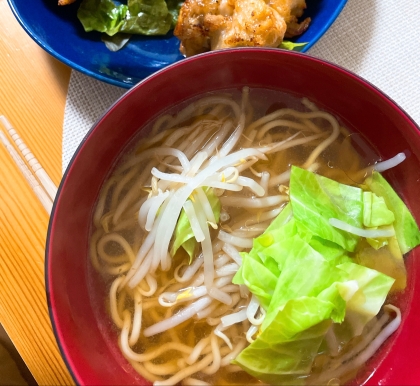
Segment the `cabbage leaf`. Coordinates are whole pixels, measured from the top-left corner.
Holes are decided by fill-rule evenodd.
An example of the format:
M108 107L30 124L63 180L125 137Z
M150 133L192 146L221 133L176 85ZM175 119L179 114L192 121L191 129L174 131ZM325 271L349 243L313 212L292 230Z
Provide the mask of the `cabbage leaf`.
M276 271L270 270L268 266L263 264L259 258L246 253L241 253L242 259L242 264L232 280L234 284L242 285L242 284L246 285L251 292L256 295L261 305L266 309L268 308L276 286L278 276L276 275Z
M385 225L389 225L393 223L395 219L393 212L387 208L385 201L383 197L379 197L375 194L369 191L365 191L363 194L363 225L366 227L377 227Z
M323 291L332 285L337 282L343 281L348 277L345 273L326 260L306 242L297 235L277 244L278 256L282 256L284 260L269 307L268 306L267 314L262 326L262 331L269 325L276 314L277 310L281 309L286 305L288 301L304 296L311 297L316 297ZM343 315L335 321L342 321Z
M377 172L373 172L371 177L367 178L365 183L373 193L383 198L386 204L387 208L394 212L395 220L393 224L396 235L402 254L404 254L420 244L420 230L414 218L402 200L381 174Z
M176 25L179 9L182 2L174 0L164 1L166 0L128 0L126 4L117 4L110 0L83 0L79 7L77 15L86 32L93 31L97 31L105 33L112 36L120 32L128 34L153 35L165 35Z
M346 340L360 334L366 324L380 309L394 281L393 279L381 273L353 263L344 263L331 270L342 270L338 277L346 280L334 282L315 296L301 296L288 300L282 307L280 299L274 295L259 335L252 343L239 354L233 362L249 373L266 382L277 385L286 384L298 384L301 377L309 374L314 359L329 327L335 322L333 326L338 326L337 335L343 331L347 333ZM312 276L314 271L306 270L301 273L297 286ZM306 290L310 288L313 293L317 293L317 286L303 285ZM344 321L342 330L339 323ZM283 292L288 292L286 287ZM276 307L275 302L280 302ZM342 336L338 337L343 340Z
M337 266L347 273L349 278L356 281L359 288L347 302L346 315L351 322L353 329L353 336L357 336L361 334L365 326L379 311L386 298L387 295L395 281L396 280L378 271L353 263L348 262Z
M337 244L348 251L354 251L359 240L358 236L350 234L334 227L329 222L329 218L336 218L358 228L362 228L363 210L363 192L360 188L349 186L294 166L292 166L290 182L290 200L292 205L293 215L302 225L311 230L314 235Z
M270 384L277 385L284 383L298 384L299 376L304 376L310 371L313 358L317 353L320 345L331 323L328 319L334 307L332 303L315 298L301 297L296 299L289 301L285 307L277 313L273 321L258 337L253 343L243 350L239 354L232 363L236 364L252 375Z
M248 253L242 252L242 265L233 279L235 284L244 284L256 295L267 314L255 340L232 361L259 379L272 384L300 384L309 373L327 331L332 326L338 326L336 330L337 337L343 340L343 333L347 334L345 340L360 334L367 322L378 313L395 280L381 272L355 263L352 257L361 238L343 231L332 229L328 221L331 216L356 226L362 227L363 217L363 192L360 188L344 185L296 167L292 167L290 182L290 202L262 235L254 240L253 247ZM380 203L369 208L375 212L379 209L388 217L387 208Z
M78 10L77 15L83 26L86 32L95 31L104 32L111 36L115 35L116 33L120 31L128 11L128 6L123 4L116 6L112 0L83 0L80 5Z

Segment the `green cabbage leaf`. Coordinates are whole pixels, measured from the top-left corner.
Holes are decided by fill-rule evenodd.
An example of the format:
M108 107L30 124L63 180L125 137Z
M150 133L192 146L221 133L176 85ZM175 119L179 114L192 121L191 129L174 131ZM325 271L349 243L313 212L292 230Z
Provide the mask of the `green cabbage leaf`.
M314 235L337 244L347 251L354 251L360 237L348 233L334 227L329 222L329 218L336 218L358 228L362 227L363 213L363 191L359 188L342 184L338 182L297 167L293 166L291 170L290 189L290 199L293 210L293 215L297 221L311 231Z
M363 225L366 227L376 227L393 224L395 217L393 212L387 208L385 201L383 197L379 197L374 193L366 190L363 194Z
M110 36L120 33L147 35L166 35L176 24L180 7L183 2L174 0L128 0L126 4L117 4L110 0L83 0L79 7L77 15L86 32L93 31L97 31L105 33Z
M329 223L329 218L333 217L362 228L364 213L363 189L348 186L299 168L292 166L290 181L290 202L262 235L254 240L253 247L248 253L241 252L243 263L232 281L237 284L245 284L259 300L267 314L254 342L240 352L233 362L249 373L266 382L277 385L302 383L309 372L327 332L331 328L343 340L342 331L334 326L346 326L346 340L360 334L364 327L379 311L395 280L381 272L355 263L353 256L361 237L333 228ZM369 210L384 213L385 218L391 218L387 208L380 203L376 206L376 200Z
M414 218L402 200L382 175L377 172L373 172L371 177L367 178L365 182L369 189L378 196L383 198L388 209L392 211L395 217L395 220L393 224L397 238L402 254L404 254L420 244L420 230Z

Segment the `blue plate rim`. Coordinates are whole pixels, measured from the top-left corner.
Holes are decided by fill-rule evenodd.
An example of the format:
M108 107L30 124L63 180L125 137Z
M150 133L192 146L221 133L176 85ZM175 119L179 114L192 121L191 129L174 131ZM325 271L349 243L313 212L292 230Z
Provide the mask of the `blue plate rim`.
M348 0L337 0L340 1L339 5L332 14L330 18L329 19L328 23L325 24L323 28L322 27L314 37L311 42L304 46L301 52L305 52L309 50L312 46L320 40L320 39L332 25L334 23L345 6Z
M88 70L58 53L42 42L42 40L38 38L37 34L25 23L22 20L19 12L16 8L13 0L7 0L10 7L17 20L22 27L27 33L38 45L52 56L58 60L71 68L96 79L113 85L128 89L134 86L114 79L114 78L104 76L98 73Z

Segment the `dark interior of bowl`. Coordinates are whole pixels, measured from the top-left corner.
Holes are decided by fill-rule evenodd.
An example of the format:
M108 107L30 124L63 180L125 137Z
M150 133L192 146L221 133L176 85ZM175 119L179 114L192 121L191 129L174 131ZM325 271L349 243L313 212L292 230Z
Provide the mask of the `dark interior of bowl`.
M417 127L408 116L374 87L342 69L316 59L300 54L267 49L240 49L213 53L183 61L161 71L128 92L97 122L77 151L63 179L51 218L46 249L46 270L47 290L51 319L62 354L77 384L147 384L128 364L119 352L116 335L107 315L105 299L99 300L105 290L100 279L88 276L88 242L92 212L100 187L121 151L141 128L161 111L192 97L211 91L249 86L276 89L301 97L305 96L322 108L336 115L350 129L361 132L373 144L384 159L389 158L400 152L406 152L408 159L385 175L404 200L416 218L420 223L420 201L417 196L420 189L420 136ZM387 342L369 366L368 373L360 374L358 383L399 385L420 383L420 369L418 365L418 349L420 341L420 311L413 306L413 297L420 295L420 249L412 251L406 260L409 277L407 289L400 299L403 316L402 326ZM98 314L104 317L98 323Z

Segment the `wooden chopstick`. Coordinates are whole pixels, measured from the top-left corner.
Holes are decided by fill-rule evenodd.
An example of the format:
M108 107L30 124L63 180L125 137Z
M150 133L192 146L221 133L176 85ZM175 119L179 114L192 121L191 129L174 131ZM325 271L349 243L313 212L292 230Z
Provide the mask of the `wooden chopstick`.
M43 187L50 197L53 202L57 193L57 188L49 176L27 146L23 141L7 119L2 115L0 115L0 120L8 132L10 136L13 140L19 150L26 160L29 165L32 169L35 174Z
M29 169L24 160L10 142L4 132L0 130L0 140L27 181L48 214L51 214L54 198L57 191L57 188L48 175L24 143L8 121L4 116L0 116L0 121L8 131L18 148L22 153L28 163L32 167L33 173Z

